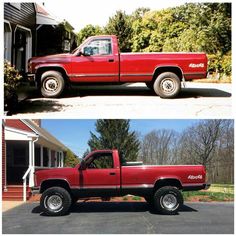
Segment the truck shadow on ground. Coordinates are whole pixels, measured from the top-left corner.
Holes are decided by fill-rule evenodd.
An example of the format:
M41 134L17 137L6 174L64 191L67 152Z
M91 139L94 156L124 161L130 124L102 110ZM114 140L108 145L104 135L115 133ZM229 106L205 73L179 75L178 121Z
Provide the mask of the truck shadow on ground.
M72 206L69 214L78 213L97 213L102 212L100 213L107 212L149 212L152 214L156 214L156 215L160 214L153 210L151 206L145 202L80 202ZM184 205L183 205L179 212L198 212L197 210L188 206ZM40 214L42 216L46 216L41 210L40 206L36 206L32 211L32 213Z
M79 97L96 96L154 96L158 97L153 90L147 88L146 86L142 87L133 87L117 86L106 88L105 88L101 86L99 88L95 87L94 88L88 87L87 88L73 87L69 89L66 90L61 98ZM210 88L183 88L180 93L175 99L197 98L204 97L231 97L231 93L226 92L222 90Z

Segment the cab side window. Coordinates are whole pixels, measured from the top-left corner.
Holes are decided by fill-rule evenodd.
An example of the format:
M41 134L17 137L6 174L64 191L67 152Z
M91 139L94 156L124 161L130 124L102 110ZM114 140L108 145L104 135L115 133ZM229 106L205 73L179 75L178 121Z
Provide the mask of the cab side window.
M94 40L93 40L84 47L84 53L87 55L93 56L100 55L108 55L112 54L111 40L109 39L96 39Z
M114 168L113 159L112 153L100 153L102 154L95 155L92 159L92 161L88 164L88 168L91 169L105 169Z

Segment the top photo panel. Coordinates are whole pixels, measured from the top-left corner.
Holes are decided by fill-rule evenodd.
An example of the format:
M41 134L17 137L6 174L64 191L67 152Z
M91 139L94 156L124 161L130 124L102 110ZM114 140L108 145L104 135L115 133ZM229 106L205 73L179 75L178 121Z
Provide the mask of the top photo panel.
M52 1L48 0L42 3L22 2L4 2L4 116L18 117L63 118L222 118L232 118L232 44L231 40L232 28L232 18L231 3L222 2L194 3L179 1L170 1L158 2L154 0L145 1L143 0L131 1L127 5L123 0L111 2L107 0L93 1L85 1L81 4L75 1Z

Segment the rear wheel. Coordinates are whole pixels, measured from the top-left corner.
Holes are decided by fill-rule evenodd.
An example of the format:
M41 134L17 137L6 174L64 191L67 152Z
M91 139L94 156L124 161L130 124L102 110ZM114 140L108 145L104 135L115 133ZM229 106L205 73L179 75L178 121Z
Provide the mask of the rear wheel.
M63 77L61 73L57 71L46 71L48 72L44 72L41 77L41 94L45 97L50 98L54 98L60 96L63 91L65 86L65 82Z
M44 213L51 216L59 216L64 215L68 212L71 205L71 197L68 191L63 188L59 187L52 187L43 192L43 193L40 200L40 206Z
M154 195L154 205L157 211L158 211L163 214L170 215L176 214L178 211L181 206L182 208L183 202L183 197L181 193L177 188L171 186L167 186L159 189L158 189Z
M177 96L181 89L181 83L179 78L175 73L169 72L163 72L165 73L161 73L156 79L153 86L155 93L158 95L162 98L173 98Z

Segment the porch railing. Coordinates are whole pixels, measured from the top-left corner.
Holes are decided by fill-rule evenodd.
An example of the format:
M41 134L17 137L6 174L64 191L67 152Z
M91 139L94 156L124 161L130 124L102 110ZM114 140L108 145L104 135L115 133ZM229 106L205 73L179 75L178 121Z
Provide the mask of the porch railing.
M32 169L32 165L31 167L29 167L23 177L22 176L23 182L23 201L26 202L27 198L26 200L27 196L27 177L30 173Z

